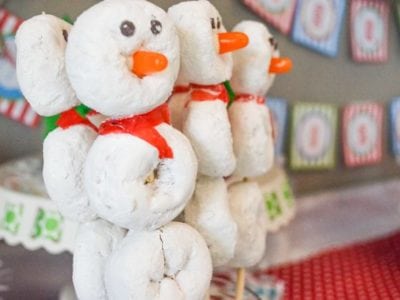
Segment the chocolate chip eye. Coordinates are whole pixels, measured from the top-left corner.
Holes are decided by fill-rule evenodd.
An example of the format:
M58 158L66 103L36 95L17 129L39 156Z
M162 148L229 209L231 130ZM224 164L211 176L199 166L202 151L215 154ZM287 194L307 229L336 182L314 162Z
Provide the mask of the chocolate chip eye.
M272 37L270 37L269 40L270 45L276 50L278 49L278 42Z
M211 18L211 25L212 29L216 29L215 19L213 18Z
M127 37L130 37L134 35L135 31L135 26L132 22L128 21L123 21L120 26L120 30L123 35Z
M152 20L151 23L151 32L155 35L157 35L161 33L162 29L162 25L160 21L156 20Z
M220 29L221 27L221 22L220 18L217 18L217 29Z
M62 33L65 41L68 42L68 31L64 29L63 31L62 29Z

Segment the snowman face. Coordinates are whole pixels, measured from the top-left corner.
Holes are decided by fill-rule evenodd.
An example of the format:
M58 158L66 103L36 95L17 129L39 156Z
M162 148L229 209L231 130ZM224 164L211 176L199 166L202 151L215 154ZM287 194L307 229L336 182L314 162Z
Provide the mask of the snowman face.
M227 32L222 23L222 19L218 11L208 1L202 0L198 1L189 1L181 3L171 7L168 11L169 16L173 19L177 28L181 44L181 68L178 81L180 82L201 84L206 85L213 84L217 84L229 79L232 72L232 55L228 53L224 54L220 54L220 46L217 34Z
M251 21L245 21L238 24L233 30L245 32L249 37L249 45L245 48L240 50L233 54L234 62L234 69L231 82L232 86L237 93L252 94L263 96L265 95L275 79L275 75L269 72L272 57L279 57L279 53L276 42L266 27L262 23Z
M65 70L65 50L71 25L60 19L51 15L42 14L34 17L24 22L20 27L16 35L17 53L16 65L19 84L23 93L35 111L41 115L48 116L57 114L79 104L74 91L72 89Z
M92 7L81 15L77 20L70 34L66 57L67 71L72 85L81 101L88 106L105 115L116 117L120 117L144 113L149 111L166 101L172 90L179 68L179 42L173 24L163 10L146 1L118 0L105 0Z

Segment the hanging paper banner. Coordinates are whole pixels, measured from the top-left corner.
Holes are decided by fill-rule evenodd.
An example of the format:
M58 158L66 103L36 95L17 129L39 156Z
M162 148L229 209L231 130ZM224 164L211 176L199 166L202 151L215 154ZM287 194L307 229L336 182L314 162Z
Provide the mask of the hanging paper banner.
M398 158L400 158L400 97L398 97L393 99L390 105L390 129L391 143L392 153Z
M268 173L256 179L263 194L267 219L267 229L271 232L275 232L290 222L296 214L296 201L288 178L283 168L275 166Z
M388 23L389 5L387 1L383 0L352 0L351 4L350 21L351 46L353 59L358 62L385 62L388 58Z
M343 111L343 124L342 128L344 161L346 166L353 167L369 165L379 163L382 158L382 139L383 117L383 107L377 103L362 103L358 104L351 104L346 106Z
M312 49L326 56L335 57L337 54L339 46L339 38L344 16L346 2L343 0L299 0L296 11L292 38L295 42Z
M13 35L2 35L3 45L2 54L0 57L0 97L11 99L15 99L22 98L22 94L19 87L16 74L15 61L16 63L16 48L15 39Z
M277 29L284 34L288 35L291 29L293 17L296 5L296 0L243 0L243 2L261 17Z
M326 104L303 103L297 104L293 107L293 112L291 133L290 164L291 168L296 170L307 169L332 169L335 165L335 146L337 130L337 109L334 105Z
M278 160L282 158L284 154L284 149L286 137L286 126L287 120L288 104L284 99L280 98L272 98L268 97L266 103L270 111L270 113L273 129L275 141L274 140L275 146L275 156Z
M36 127L40 121L40 117L34 112L27 101L23 97L18 85L15 66L16 56L16 48L14 35L18 27L22 22L23 20L15 16L5 9L0 9L0 37L3 42L3 46L0 57L0 113L7 117L30 127Z

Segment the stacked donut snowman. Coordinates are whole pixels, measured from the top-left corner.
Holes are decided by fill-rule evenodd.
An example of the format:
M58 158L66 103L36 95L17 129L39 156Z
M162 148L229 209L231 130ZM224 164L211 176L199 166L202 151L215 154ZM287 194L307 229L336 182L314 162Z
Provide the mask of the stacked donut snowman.
M251 21L244 21L235 26L234 30L246 33L249 38L249 46L233 54L234 62L234 68L231 83L237 97L229 109L229 116L231 123L234 149L237 160L237 165L230 182L228 190L230 209L238 227L238 241L236 245L234 256L229 263L230 267L245 268L255 266L262 258L265 250L267 229L266 224L267 218L264 207L262 193L257 183L249 179L263 175L269 171L274 161L274 148L272 126L269 110L265 104L265 95L273 83L276 74L289 71L291 67L291 61L286 58L280 58L276 42L263 23Z
M84 104L109 118L99 126L97 137L94 130L90 142L75 147L74 153L85 150L79 166L70 173L80 179L75 184L87 198L87 207L90 217L82 218L74 254L74 284L79 299L205 299L208 290L212 271L210 254L206 244L199 233L186 224L171 222L185 207L193 194L197 172L197 162L194 151L186 137L169 125L169 111L165 102L171 92L179 70L179 41L173 24L163 10L145 0L104 0L80 15L72 29L54 28L54 34L67 37L66 53L62 52L53 63L62 65L67 72L63 88L70 86L75 98L68 97L64 99L79 99ZM52 152L54 146L50 144L44 154L45 166L48 160L46 154ZM82 139L80 135L71 133L72 143ZM55 189L60 189L64 183L60 175L60 181L54 183ZM59 144L68 143L63 136L58 139ZM21 44L30 37L21 34ZM64 157L60 154L56 159L61 164ZM33 77L27 73L26 82L32 81ZM55 91L56 96L62 90L59 86ZM37 55L48 55L51 49ZM74 130L76 126L68 126L67 131ZM61 165L65 172L70 166ZM31 46L43 43L40 39ZM77 104L77 100L63 109ZM78 213L71 207L71 214ZM35 84L31 83L32 89L36 89ZM75 163L71 157L70 165ZM28 72L27 67L21 73Z
M214 268L226 264L233 256L237 238L237 227L232 217L229 207L227 186L223 177L231 175L236 165L230 124L227 110L228 94L222 82L230 79L232 72L233 62L231 53L247 45L248 40L245 34L238 32L226 32L220 14L210 2L205 0L183 2L173 6L168 10L168 14L173 20L177 29L181 44L181 67L174 93L169 102L172 112L173 125L184 133L192 143L199 162L199 174L193 199L185 209L183 219L189 224L196 228L204 237L210 250Z
M105 290L103 282L103 266L105 262L104 256L110 253L117 242L121 240L125 233L122 229L98 218L96 213L91 207L89 198L84 187L83 172L88 152L97 135L97 128L87 119L79 115L74 108L79 102L69 82L65 68L65 52L71 25L60 19L51 15L42 14L25 21L20 27L17 33L17 72L21 89L33 108L41 115L48 116L61 113L58 123L58 128L50 133L45 139L43 147L43 176L47 191L50 197L56 204L60 212L64 217L81 224L78 234L75 253L83 251L92 256L91 261L82 261L81 265L85 263L90 280L85 284L75 286L82 299L105 299ZM84 246L89 242L91 247Z

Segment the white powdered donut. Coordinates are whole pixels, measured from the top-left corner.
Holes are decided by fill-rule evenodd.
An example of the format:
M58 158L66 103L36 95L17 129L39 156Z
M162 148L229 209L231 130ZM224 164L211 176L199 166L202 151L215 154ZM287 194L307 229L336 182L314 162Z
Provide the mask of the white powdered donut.
M122 227L137 230L153 230L171 221L183 210L193 193L197 171L197 161L191 145L185 136L169 125L163 124L155 127L165 139L175 155L172 159L159 159L157 149L145 141L129 134L111 134L97 137L88 155L85 170L85 183L92 205L98 214L103 218ZM146 184L146 179L156 169L156 181Z
M235 248L237 241L237 227L230 210L227 187L225 181L221 178L213 178L200 176L197 181L195 192L193 198L186 207L184 213L184 221L199 231L205 240L210 250L214 268L226 264L229 260L233 258Z
M73 259L73 279L74 285L77 295L80 300L105 300L109 299L107 295L104 283L104 270L107 259L114 249L121 241L125 235L125 231L103 220L98 219L94 221L80 225L77 235L76 240Z
M104 0L93 6L79 16L71 31L66 52L67 71L72 85L81 101L98 112L111 117L120 117L145 113L159 106L167 100L172 90L179 71L179 40L174 26L164 10L146 1L118 0ZM168 60L168 65L165 70L140 78L131 71L134 64L134 55L138 50L156 52L164 55ZM129 26L127 33L123 33L124 26Z
M276 47L277 44L274 41L272 36L265 25L262 23L254 21L243 21L235 26L233 30L245 33L249 38L249 42L248 46L233 53L233 58L234 64L231 82L232 87L237 94L252 94L260 96L264 96L272 85L276 75L269 73L271 58L279 56L279 52Z
M266 105L258 104L255 102L234 102L228 111L231 124L233 140L233 146L237 161L237 165L233 175L240 177L255 177L263 175L272 167L274 160L274 145L270 114Z
M44 141L43 148L43 177L47 191L50 197L56 204L59 210L63 216L74 221L83 222L93 219L96 215L90 206L89 199L84 188L83 179L83 170L87 155L91 146L97 135L97 133L90 127L82 125L79 125L64 129L59 128L51 132Z
M79 104L75 94L70 85L65 69L65 50L69 33L71 29L71 25L64 21L51 15L42 14L34 17L26 21L20 26L16 36L17 52L17 57L16 66L19 84L23 93L35 111L41 115L48 116L57 114Z
M106 265L105 279L107 291L110 299L144 299L148 300L159 299L204 300L210 284L212 271L211 260L207 246L199 233L189 226L181 223L173 222L155 231L143 232L131 231L112 254Z
M238 241L235 250L235 255L228 265L237 268L241 267L246 268L256 265L262 258L265 252L267 229L267 218L265 208L263 202L263 197L260 189L257 183L253 182L236 183L228 188L229 201L232 214L238 226Z
M209 1L201 0L197 1L188 1L182 2L169 8L168 13L174 22L177 29L181 45L181 67L179 75L179 81L184 82L196 83L203 85L217 84L230 79L232 72L232 54L229 53L221 55L219 53L219 46L217 40L217 33L227 32L222 23L222 19L219 13L216 9ZM211 22L212 18L214 22L214 29ZM220 28L216 28L219 23Z
M233 150L231 128L225 103L221 101L206 101L198 102L194 101L189 104L185 122L183 128L183 132L190 140L196 153L199 163L199 173L211 177L225 177L230 175L234 170L236 165L236 161Z

